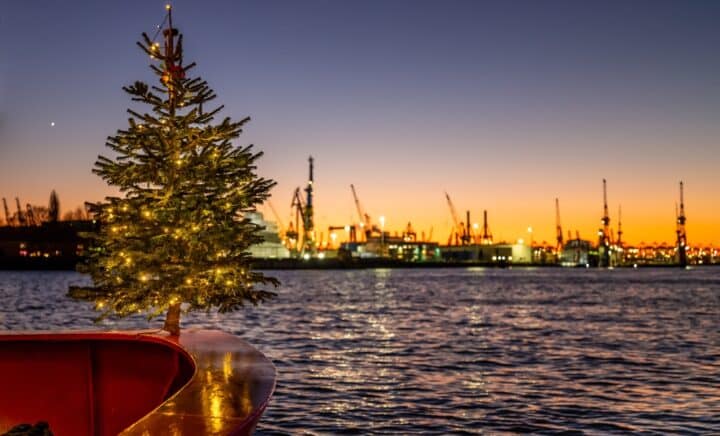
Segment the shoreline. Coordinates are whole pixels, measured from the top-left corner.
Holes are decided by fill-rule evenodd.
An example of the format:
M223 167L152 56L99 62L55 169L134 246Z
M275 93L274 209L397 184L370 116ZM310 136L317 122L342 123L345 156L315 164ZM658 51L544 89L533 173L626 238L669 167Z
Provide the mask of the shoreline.
M385 268L390 269L426 269L449 268L473 268L471 267L505 269L512 268L545 268L568 269L587 268L583 266L565 267L557 264L541 263L534 264L526 263L472 262L454 261L443 261L409 262L392 259L372 258L370 259L352 259L348 260L332 259L258 259L253 262L253 269L260 270L344 270ZM36 258L12 259L0 259L0 270L9 271L76 271L76 265L80 262L76 259L34 257ZM618 269L649 268L682 268L677 264L637 264L637 267L631 264L613 267ZM720 264L704 264L700 265L688 265L692 267L709 267L716 266ZM591 266L586 269L597 269L597 266Z

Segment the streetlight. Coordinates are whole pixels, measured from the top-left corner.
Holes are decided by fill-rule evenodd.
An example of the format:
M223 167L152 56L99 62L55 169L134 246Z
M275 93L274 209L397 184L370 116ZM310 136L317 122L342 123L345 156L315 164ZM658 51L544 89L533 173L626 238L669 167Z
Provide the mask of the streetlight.
M336 243L337 234L334 232L333 231L330 235L332 242L332 248L334 248L336 247L335 243Z

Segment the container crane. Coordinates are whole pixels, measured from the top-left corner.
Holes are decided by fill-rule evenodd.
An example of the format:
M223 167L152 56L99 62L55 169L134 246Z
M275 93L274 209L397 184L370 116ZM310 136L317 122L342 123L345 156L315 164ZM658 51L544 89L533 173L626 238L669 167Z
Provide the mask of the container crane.
M4 197L3 199L3 203L5 216L6 226L11 226L14 224L12 223L10 214L6 199Z
M558 255L562 252L563 246L563 234L561 224L559 204L559 199L555 197L556 221L556 255Z
M622 210L621 205L619 205L618 210L618 225L617 236L616 245L620 248L622 248L622 243L623 245L622 238L623 233L622 228Z
M371 217L366 213L362 207L357 194L355 188L353 184L350 185L354 200L356 208L360 221L361 232L364 236L366 241L369 239L373 232L380 232L382 231L372 224Z
M309 239L306 218L306 210L305 205L300 193L300 189L298 186L294 192L290 209L295 210L295 222L294 229L291 227L286 234L289 239L293 239L295 242L295 249L302 252L305 252L305 242ZM302 228L302 237L300 237L300 231Z
M455 245L465 244L469 243L469 233L466 233L465 227L463 223L459 221L457 213L453 203L448 193L445 192L447 203L451 213L453 227L450 235L448 241L448 245L452 245L453 238L455 241Z
M17 196L16 198L17 216L18 222L20 226L24 226L26 225L26 221L25 216L22 211L19 198Z
M682 181L680 181L680 205L679 212L677 212L676 228L677 240L678 265L682 267L687 267L687 242L685 226L686 218L684 208L684 194L683 190L684 186Z
M30 203L29 205L29 202L26 206L26 221L28 226L33 226L40 225L39 219L35 215L34 211Z
M405 230L403 233L402 237L405 242L408 242L413 241L411 242L417 241L417 234L415 230L413 228L411 222L408 222Z
M487 214L487 210L483 210L483 231L481 241L482 244L486 245L490 245L494 242L493 241L492 235L489 229Z
M606 180L603 178L603 217L600 219L603 226L599 231L599 242L598 246L599 258L599 267L610 267L610 247L611 241L609 225L610 221L607 202L607 197Z

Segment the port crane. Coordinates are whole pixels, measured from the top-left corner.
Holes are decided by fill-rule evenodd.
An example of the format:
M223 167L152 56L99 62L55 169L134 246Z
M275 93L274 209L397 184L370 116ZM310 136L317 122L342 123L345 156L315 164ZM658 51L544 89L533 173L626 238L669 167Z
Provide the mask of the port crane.
M413 242L417 240L417 234L413 227L412 226L411 222L408 222L405 231L404 231L402 236L404 241L407 242Z
M599 267L611 267L610 258L610 247L611 241L609 225L610 223L607 200L607 188L606 179L603 179L603 217L600 219L603 226L599 231L599 242L598 246L599 256Z
M294 192L291 205L291 209L295 211L295 224L293 228L292 222L286 234L289 240L294 241L294 249L303 253L307 251L312 251L311 244L312 239L309 234L310 224L307 220L307 211L305 203L301 196L299 187L298 186ZM302 229L302 236L300 233L300 229Z
M489 229L487 213L487 210L483 210L483 231L481 239L481 243L485 245L490 245L494 242L493 241L492 235Z
M25 226L26 224L26 219L21 207L19 198L17 197L16 197L17 219L19 223L20 226Z
M13 225L9 210L6 199L4 197L3 199L3 203L5 216L6 226L11 226Z
M677 244L678 262L681 267L687 267L687 242L685 226L686 218L684 208L684 186L681 180L679 184L680 190L680 205L679 212L676 211L676 224Z
M453 245L465 245L469 244L471 239L469 229L466 229L466 225L459 221L457 213L453 203L448 193L446 191L445 195L452 219L452 230L448 240L448 245L452 245L453 240L454 238L455 244ZM469 210L468 212L468 222L469 220Z
M621 205L619 205L618 210L618 225L617 236L616 245L620 248L622 248L622 243L623 245L622 238L623 233L622 228L622 209Z
M351 184L350 187L353 195L354 201L358 215L360 220L360 224L361 232L364 236L366 241L370 238L373 232L380 234L382 230L372 223L370 215L366 213L362 207L358 197L357 193L353 184Z
M313 159L311 155L308 160L309 162L309 178L305 189L306 195L306 200L303 199L300 192L300 187L296 188L293 194L291 204L291 212L295 210L295 218L294 227L291 217L291 222L285 234L289 241L290 246L293 250L302 254L314 254L317 249L317 241L315 236L313 206L313 184L314 180L313 171ZM302 225L302 234L300 238L300 231Z
M26 206L26 221L28 226L33 226L40 225L40 221L38 216L37 218L36 215L30 203L29 205L29 202Z
M556 255L559 256L562 251L563 247L563 235L560 218L559 199L555 197L556 221Z

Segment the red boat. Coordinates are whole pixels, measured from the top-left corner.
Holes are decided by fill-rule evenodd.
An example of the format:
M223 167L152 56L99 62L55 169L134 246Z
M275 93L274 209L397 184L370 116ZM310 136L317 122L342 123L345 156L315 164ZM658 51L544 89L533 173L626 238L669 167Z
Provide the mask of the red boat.
M275 387L276 371L272 363L260 352L238 337L220 331L208 330L188 330L181 333L179 339L158 331L127 332L0 333L0 435L21 423L35 424L40 421L47 422L54 436L111 435L247 435L252 433L268 403Z

